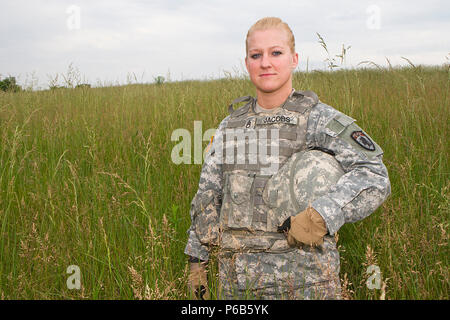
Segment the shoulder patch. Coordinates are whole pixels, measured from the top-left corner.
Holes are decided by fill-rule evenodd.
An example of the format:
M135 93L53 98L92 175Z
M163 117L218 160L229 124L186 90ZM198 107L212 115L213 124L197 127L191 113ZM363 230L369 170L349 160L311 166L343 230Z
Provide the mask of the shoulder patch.
M362 131L354 131L351 133L351 137L354 141L365 149L371 151L375 151L375 146L372 140Z
M363 153L369 158L375 157L383 153L383 151L377 143L364 131L354 122L347 127L345 129L338 137L346 141L352 145Z

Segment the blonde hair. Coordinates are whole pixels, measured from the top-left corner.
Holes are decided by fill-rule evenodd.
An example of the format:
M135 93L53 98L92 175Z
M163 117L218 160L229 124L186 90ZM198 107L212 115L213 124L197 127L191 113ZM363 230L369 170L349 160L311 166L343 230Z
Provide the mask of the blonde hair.
M266 17L259 20L251 26L247 33L246 42L246 56L248 53L248 39L254 31L265 30L275 28L279 28L285 31L288 37L288 44L293 54L295 53L295 39L293 33L288 24L283 21L279 18L275 17Z

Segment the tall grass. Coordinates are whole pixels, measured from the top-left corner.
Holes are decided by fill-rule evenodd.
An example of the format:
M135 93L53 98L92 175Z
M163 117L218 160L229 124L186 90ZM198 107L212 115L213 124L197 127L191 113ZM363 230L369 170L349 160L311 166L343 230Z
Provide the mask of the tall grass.
M201 165L175 165L171 160L171 133L178 128L185 128L193 134L194 120L201 120L203 131L216 127L227 114L227 105L238 96L255 94L249 79L229 78L221 80L178 82L148 85L137 84L113 87L60 89L36 92L0 93L0 299L187 299L187 263L183 252L187 237L190 202L196 191ZM392 196L370 217L358 223L345 225L339 232L339 248L341 255L341 276L346 297L352 299L448 299L449 286L448 233L450 184L449 179L449 70L444 67L420 67L300 73L294 75L294 88L317 92L321 100L354 118L382 146L392 185ZM383 282L382 290L368 290L366 267L373 264L380 266ZM68 265L78 265L81 271L81 290L69 290L66 285ZM216 267L212 265L210 276L211 286L215 287Z

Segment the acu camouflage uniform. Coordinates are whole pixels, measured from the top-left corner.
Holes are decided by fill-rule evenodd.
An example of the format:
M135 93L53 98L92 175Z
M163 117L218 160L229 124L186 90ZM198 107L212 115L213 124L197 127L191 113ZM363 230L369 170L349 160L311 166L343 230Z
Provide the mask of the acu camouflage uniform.
M310 91L294 91L281 107L272 112L255 112L256 100L251 97L240 98L234 102L248 102L236 111L230 106L231 114L221 122L214 137L214 141L205 158L200 178L199 188L191 204L191 223L185 254L208 261L210 246L219 246L219 277L220 297L226 299L258 298L269 299L340 299L339 258L334 235L344 223L355 222L369 216L390 195L390 184L387 171L382 161L382 149L355 124L353 119L319 101L316 94ZM287 210L285 193L286 187L280 179L285 169L284 164L291 161L292 155L305 155L306 150L323 150L333 156L342 172L325 192L302 208L296 205ZM299 248L289 247L285 235L276 231L288 216L298 214L307 205L313 207L325 221L328 231L321 246L317 247L303 246ZM264 161L255 161L260 146L273 153L269 153ZM315 163L308 152L309 160L298 163ZM227 156L231 154L236 156L232 162ZM235 137L229 134L232 130L236 133Z

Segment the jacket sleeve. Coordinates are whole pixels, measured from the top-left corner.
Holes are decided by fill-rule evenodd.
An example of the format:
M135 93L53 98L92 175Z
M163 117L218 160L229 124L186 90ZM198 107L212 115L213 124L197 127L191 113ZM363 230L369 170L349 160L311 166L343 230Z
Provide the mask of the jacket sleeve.
M210 145L209 149L206 153L200 176L198 190L191 203L190 215L191 219L191 225L187 232L188 234L188 240L185 248L184 253L190 256L204 260L209 260L209 246L217 243L219 228L219 218L223 190L222 165L221 152L216 152L216 149L222 148L221 140L216 137L221 137L226 123L229 117L226 117L220 124L215 133L213 141Z
M390 193L390 183L387 170L382 161L383 152L379 146L355 123L353 119L325 104L320 103L312 109L309 119L306 139L309 148L325 149L333 154L342 167L345 173L331 189L327 194L315 200L311 206L324 218L329 234L334 235L345 223L359 221L370 215L386 200Z

